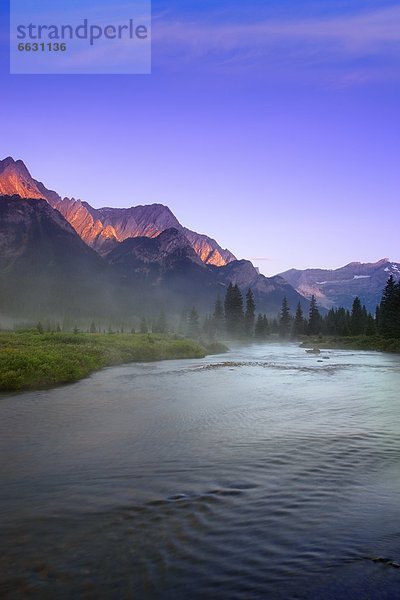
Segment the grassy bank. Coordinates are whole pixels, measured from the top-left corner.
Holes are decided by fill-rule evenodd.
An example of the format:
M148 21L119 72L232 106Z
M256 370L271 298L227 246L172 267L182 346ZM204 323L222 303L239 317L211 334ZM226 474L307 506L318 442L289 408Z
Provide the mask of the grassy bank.
M336 348L339 349L346 349L369 350L396 353L400 353L400 339L385 339L378 336L366 336L344 337L333 337L325 336L321 338L318 337L308 338L300 345L305 348L316 347L322 349Z
M25 389L37 389L76 381L103 367L132 362L140 362L187 358L202 358L208 353L215 353L224 349L221 345L219 348L205 348L192 340L178 339L162 335L150 334L79 334L23 332L21 333L0 333L0 391L17 391Z

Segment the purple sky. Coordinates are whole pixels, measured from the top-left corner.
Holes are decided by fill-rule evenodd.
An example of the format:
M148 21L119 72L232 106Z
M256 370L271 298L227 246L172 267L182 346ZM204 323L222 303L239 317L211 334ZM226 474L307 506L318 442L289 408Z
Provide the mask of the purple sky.
M392 2L353 1L307 2L272 1L236 2L191 2L182 9L173 2L153 2L153 75L145 76L8 76L4 22L0 66L0 155L23 159L34 176L63 195L78 197L95 206L127 206L157 202L167 204L184 226L210 235L241 258L250 258L267 276L290 268L322 267L335 268L352 261L370 262L386 256L400 262L399 236L400 56L400 6Z

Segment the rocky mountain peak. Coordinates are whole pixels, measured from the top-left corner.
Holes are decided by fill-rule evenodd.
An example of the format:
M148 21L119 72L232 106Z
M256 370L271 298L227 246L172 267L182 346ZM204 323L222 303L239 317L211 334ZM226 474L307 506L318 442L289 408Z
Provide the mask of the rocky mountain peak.
M178 229L183 229L179 222L167 206L160 204L151 204L149 205L140 205L128 208L111 208L89 209L93 217L97 218L102 222L104 226L111 226L116 230L118 241L122 241L130 237L156 237L163 231L172 227Z
M0 174L6 169L13 169L18 172L26 176L31 176L26 166L23 161L19 159L15 161L10 155L4 159L0 161Z
M97 209L82 201L68 198L62 199L56 192L49 190L40 182L32 178L24 163L20 160L15 161L12 157L6 157L0 164L0 195L17 195L23 198L39 198L44 199L61 213L73 227L85 243L104 256L118 244L129 238L144 237L155 238L166 230L173 228L180 232L193 249L202 263L220 267L237 259L229 250L221 248L215 240L205 235L197 233L183 227L168 207L159 203L155 203L147 205L139 205L128 208L118 208L106 207Z
M32 178L28 170L22 160L15 161L12 157L8 157L1 161L0 162L0 195L17 195L23 198L43 198L43 195Z

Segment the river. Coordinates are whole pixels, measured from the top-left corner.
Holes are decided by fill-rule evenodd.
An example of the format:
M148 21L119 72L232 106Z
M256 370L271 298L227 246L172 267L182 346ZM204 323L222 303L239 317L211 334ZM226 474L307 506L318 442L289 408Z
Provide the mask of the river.
M296 346L274 344L239 347L226 354L203 359L127 365L103 370L75 384L44 391L0 396L1 516L0 596L7 598L46 598L275 599L389 599L400 598L400 503L400 356L368 352L329 350L315 356Z

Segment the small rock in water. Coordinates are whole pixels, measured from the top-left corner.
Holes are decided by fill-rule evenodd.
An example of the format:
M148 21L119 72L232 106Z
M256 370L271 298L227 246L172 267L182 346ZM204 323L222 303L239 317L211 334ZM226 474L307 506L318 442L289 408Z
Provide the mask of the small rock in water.
M388 566L392 566L394 568L400 568L400 564L390 559L383 557L379 556L377 557L371 557L370 561L371 560L374 562L384 564Z

